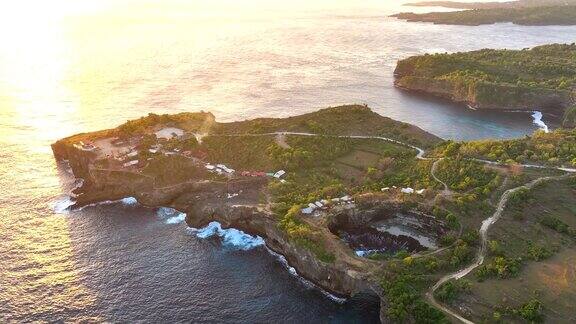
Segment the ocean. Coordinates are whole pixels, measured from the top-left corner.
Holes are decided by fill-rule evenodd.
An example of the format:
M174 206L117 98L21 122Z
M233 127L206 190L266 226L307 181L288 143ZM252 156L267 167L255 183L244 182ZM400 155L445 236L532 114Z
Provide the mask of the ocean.
M339 303L295 275L279 256L271 254L258 237L217 228L189 230L178 212L143 207L130 199L87 207L77 211L66 210L70 191L77 183L65 164L55 163L49 145L64 136L111 127L149 113L176 113L186 111L212 111L220 122L259 117L285 117L345 103L365 103L384 116L412 123L445 139L509 138L523 136L541 127L555 127L535 114L481 112L442 101L408 94L393 88L393 72L396 60L418 54L504 47L517 49L555 42L574 42L576 27L527 27L504 24L477 27L449 26L402 22L387 15L404 10L400 1L258 1L211 1L55 0L50 2L27 0L8 5L0 14L0 164L0 322L62 321L163 322L375 322L378 318L378 302L364 295Z

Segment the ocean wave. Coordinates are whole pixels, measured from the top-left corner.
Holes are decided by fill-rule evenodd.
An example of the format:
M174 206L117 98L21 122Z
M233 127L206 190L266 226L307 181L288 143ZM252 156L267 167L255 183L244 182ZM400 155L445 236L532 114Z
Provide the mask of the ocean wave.
M157 209L157 214L163 221L164 219L165 224L179 224L185 221L186 217L186 214L179 211L175 209L167 207L161 207Z
M311 289L316 289L320 291L324 295L333 301L342 304L348 299L336 296L323 289L312 282L299 275L297 271L294 267L290 266L286 258L282 255L276 252L265 246L267 251L272 255L287 269L289 273L295 277L303 284L307 287Z
M532 115L533 119L533 123L546 133L550 132L549 131L549 128L544 122L542 119L543 118L543 114L539 111L534 111Z
M117 200L107 200L89 204L81 207L77 209L76 210L80 211L85 209L85 208L98 206L105 205L110 205L112 204L121 203L126 206L134 206L138 204L137 199L133 197L127 197Z
M70 210L70 208L75 202L71 196L63 196L52 203L52 209L55 213L60 214L68 214Z
M264 239L258 236L252 236L234 228L222 229L220 222L211 222L205 227L200 229L190 228L190 229L198 238L205 239L210 237L217 236L221 239L223 245L241 250L249 250L265 244Z
M132 206L137 204L138 202L136 198L134 197L126 197L119 200L125 205Z
M220 237L224 246L233 247L242 250L249 250L257 247L262 246L284 266L290 274L297 278L302 284L311 289L317 289L324 295L335 302L343 304L347 299L336 296L321 288L310 281L300 276L295 268L290 266L286 258L282 255L275 252L266 246L264 239L258 236L252 236L234 228L226 229L222 229L220 222L211 222L205 227L200 229L192 228L188 229L199 238L204 239L215 236Z

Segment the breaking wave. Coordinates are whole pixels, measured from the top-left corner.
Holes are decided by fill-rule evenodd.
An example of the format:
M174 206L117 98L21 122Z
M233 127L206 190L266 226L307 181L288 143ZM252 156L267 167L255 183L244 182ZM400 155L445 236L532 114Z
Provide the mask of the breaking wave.
M198 238L205 239L210 237L217 236L221 238L223 245L236 248L242 250L249 250L257 247L262 246L284 266L290 274L294 276L307 287L313 289L317 289L328 298L338 303L343 303L347 300L345 298L341 298L330 293L319 287L313 283L300 276L294 267L290 266L286 258L282 255L273 251L265 245L264 239L258 236L252 236L234 228L226 229L222 229L220 222L211 222L206 227L199 229L193 228L189 228L190 231L195 234Z
M190 228L191 231L199 238L205 239L210 237L217 236L221 239L223 246L232 247L241 250L249 250L265 244L264 239L258 236L252 236L234 228L226 229L222 229L220 222L211 222L205 227L200 229Z
M157 215L167 224L179 224L185 221L186 217L186 214L179 211L175 209L167 207L160 207L157 211Z
M549 131L549 129L542 119L543 118L543 114L539 111L534 111L532 115L533 119L533 123L546 133L550 132Z
M53 211L58 214L67 214L70 210L70 208L75 202L72 197L68 196L63 196L63 197L53 202L52 207Z
M132 197L126 197L120 200L124 205L133 206L131 205L136 205L138 202L136 198Z
M294 276L307 287L310 288L317 289L324 295L335 302L342 304L348 299L336 296L321 288L316 285L310 281L299 275L297 271L294 267L290 266L286 258L282 255L272 250L266 246L266 250L278 260L279 260L282 265L287 269L290 274Z

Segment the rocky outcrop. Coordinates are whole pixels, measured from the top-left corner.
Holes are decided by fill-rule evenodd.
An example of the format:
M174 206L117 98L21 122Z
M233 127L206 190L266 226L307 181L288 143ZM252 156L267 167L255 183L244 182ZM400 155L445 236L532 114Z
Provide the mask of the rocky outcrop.
M95 157L95 153L90 151L81 150L72 145L65 140L61 140L51 145L52 150L56 160L64 160L68 161L75 177L80 178L86 179L90 179L88 167L90 163Z
M395 86L401 89L434 96L464 104L475 109L519 111L532 111L537 110L557 120L561 120L567 108L573 105L574 90L568 90L549 89L537 87L530 87L505 83L494 83L464 76L450 75L437 76L438 72L429 72L431 63L438 70L446 69L446 73L453 70L458 70L448 62L444 62L439 58L437 63L433 63L433 56L416 56L399 61L395 70Z
M400 89L422 93L450 100L455 102L464 104L475 109L506 110L512 110L531 111L538 110L550 116L557 118L562 118L565 110L571 103L571 93L568 91L555 91L542 89L538 90L508 85L500 85L483 82L473 82L460 79L438 79L408 75L404 76L399 72L395 81L395 85Z
M82 187L77 190L76 208L103 201L116 200L126 197L135 197L141 205L153 207L171 207L187 214L186 222L189 226L199 228L213 221L220 222L224 228L237 228L253 235L258 235L265 238L267 246L274 251L285 256L291 266L297 269L298 273L327 291L339 296L350 296L363 291L372 290L376 287L369 271L361 264L351 264L341 259L329 264L318 260L312 252L293 242L277 225L277 219L263 207L252 203L246 205L240 196L236 199L226 199L228 192L244 192L241 196L257 198L267 181L258 178L241 181L218 182L199 179L169 186L157 187L154 178L137 172L116 170L106 170L89 167L86 163L89 159L82 151L58 142L53 147L55 156L61 160L68 160L75 175L85 180Z

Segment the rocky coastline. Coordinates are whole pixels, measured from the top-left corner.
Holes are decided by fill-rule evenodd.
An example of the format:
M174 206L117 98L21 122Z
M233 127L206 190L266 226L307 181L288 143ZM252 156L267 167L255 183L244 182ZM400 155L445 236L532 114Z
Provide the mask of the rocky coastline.
M394 85L399 89L419 94L423 94L445 99L475 109L509 111L540 111L549 118L561 122L574 104L574 90L569 87L561 88L551 88L544 86L536 86L506 82L498 82L490 81L490 78L497 79L507 77L494 72L485 72L482 63L473 63L466 61L466 55L478 55L485 52L487 56L491 54L490 49L476 52L415 56L399 61L394 72L395 80ZM510 55L516 54L512 50ZM479 67L469 66L475 64ZM473 68L479 69L475 72ZM472 71L479 76L474 75Z
M171 186L157 187L153 178L127 171L100 170L89 166L90 154L72 147L68 143L60 141L52 145L54 155L58 161L67 161L75 177L83 180L82 185L73 191L75 202L71 209L80 208L106 201L114 201L129 197L135 197L140 205L153 208L168 207L186 213L186 223L189 227L201 228L212 222L218 222L225 228L236 228L251 235L263 237L267 247L274 252L285 257L289 265L297 270L298 274L322 289L338 297L347 298L363 292L376 295L381 299L382 321L385 321L385 298L374 274L375 266L370 259L358 260L353 264L342 258L333 263L326 263L318 260L312 252L297 245L277 226L278 222L274 215L263 206L245 205L241 202L225 203L220 198L230 191L241 191L256 194L266 183L260 179L242 181L222 182L206 180L195 181Z

